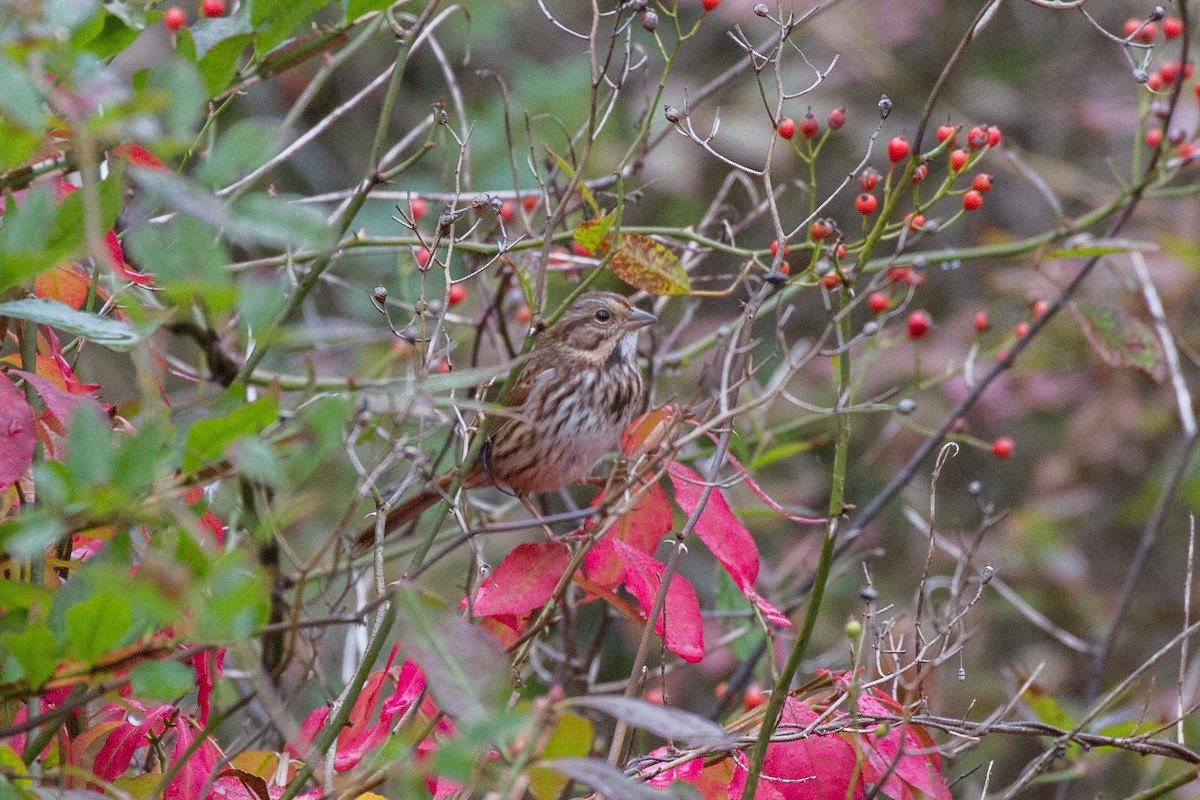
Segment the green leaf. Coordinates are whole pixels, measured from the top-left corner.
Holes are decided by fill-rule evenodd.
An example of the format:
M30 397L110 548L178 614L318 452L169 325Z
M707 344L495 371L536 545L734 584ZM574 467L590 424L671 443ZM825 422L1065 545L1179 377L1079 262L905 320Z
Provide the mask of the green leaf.
M559 718L542 752L542 758L549 759L568 757L585 757L591 750L594 736L591 722L573 713L566 713ZM566 777L556 772L538 767L529 768L530 792L536 800L552 800L560 795L568 780Z
M59 203L57 213L47 239L46 247L49 251L59 255L56 260L82 251L84 247L85 216L85 192L78 189L67 194ZM111 177L98 185L99 210L100 214L99 227L106 230L114 225L120 210L122 190L121 179Z
M349 22L353 22L366 13L374 11L380 11L392 4L393 0L342 0L343 7L345 10L345 21Z
M126 238L130 253L142 269L153 274L169 299L182 305L198 298L215 311L223 311L231 306L235 298L235 291L230 273L225 268L229 258L214 229L195 217L178 215L162 225L144 225L130 232ZM224 210L217 202L218 213Z
M90 487L107 483L112 473L113 457L109 427L102 422L98 414L90 408L83 407L71 417L67 440L69 474L77 486Z
M184 664L170 660L143 662L134 666L130 672L131 683L135 696L152 700L171 701L188 692L195 683L195 672Z
M616 220L615 212L611 212L605 215L586 221L576 227L573 234L575 241L583 247L594 253L599 253L604 240L609 234Z
M239 199L234 205L226 231L231 237L243 241L254 241L286 247L303 247L321 250L333 244L333 230L320 212L310 206L290 203L281 197L273 197L263 194L251 194Z
M236 441L231 449L231 459L241 473L254 482L277 487L284 482L283 468L273 449L258 439L243 437Z
M67 38L61 34L74 32L98 17L100 8L98 0L45 0L43 7L43 19L47 28L60 38Z
M142 339L143 332L135 331L129 323L113 318L76 310L55 300L32 298L0 303L0 315L32 321L36 323L48 325L70 334L83 337L95 343L116 351L127 350Z
M1081 301L1071 305L1072 312L1081 326L1082 332L1097 354L1108 364L1115 367L1132 367L1159 383L1165 379L1166 368L1165 357L1159 339L1148 325L1137 318L1116 310L1101 308Z
M690 280L679 259L669 248L646 236L622 232L617 250L610 263L612 270L623 280L636 288L658 295L682 295L691 292Z
M183 472L186 477L205 464L220 457L235 440L245 436L255 436L278 419L278 404L276 398L268 395L242 406L224 417L199 421L193 424L188 433L183 458Z
M7 610L16 609L29 609L35 606L48 609L53 599L53 592L44 586L16 580L0 580L0 607Z
M123 20L117 13L106 13L103 18L100 30L83 45L87 50L102 59L107 60L124 50L140 33L139 29ZM121 4L113 4L119 7Z
M238 71L238 64L243 52L252 39L252 35L244 34L224 40L214 46L196 63L205 85L208 98L215 97L227 88Z
M89 599L66 610L65 621L68 638L67 642L70 653L91 665L120 641L133 623L133 613L129 599L124 594L102 590Z
M235 553L222 558L215 567L209 589L196 610L196 638L203 643L227 643L251 637L268 619L270 593L258 575L249 572L245 564L238 560Z
M145 92L162 100L154 106L156 110L160 109L164 129L169 137L179 140L187 140L191 138L209 95L200 69L192 63L177 56L173 56L161 64L140 74L139 78Z
M234 41L240 41L239 52L245 45L253 29L247 3L241 3L235 13L211 18L203 18L188 26L189 33L194 44L196 57L201 59L213 49L223 44Z
M46 246L59 210L49 186L35 186L21 203L15 202L11 196L6 199L6 209L0 225L0 290L6 289L41 271L57 262L66 253L50 252Z
M274 156L279 150L278 141L280 130L278 124L262 120L239 120L222 135L208 157L203 162L196 177L206 185L214 189L224 186L245 175Z
M6 647L20 665L27 681L33 689L39 688L53 673L57 665L62 649L48 627L40 622L30 622L22 632L15 634L6 634L0 637Z
M36 152L41 143L41 136L11 123L5 115L0 115L0 169L8 169L22 165Z
M259 53L265 53L289 37L294 29L307 18L326 4L326 0L254 0L251 6L251 20L254 30L258 32L256 48Z
M4 87L0 94L0 110L8 114L15 122L32 131L40 131L43 122L42 95L28 73L2 53L0 53L0 86Z
M439 707L453 716L469 721L485 719L502 711L509 693L507 657L496 641L481 629L468 623L458 615L442 609L430 609L415 591L406 587L398 593L397 600L402 610L398 620L403 653L425 672L432 693Z

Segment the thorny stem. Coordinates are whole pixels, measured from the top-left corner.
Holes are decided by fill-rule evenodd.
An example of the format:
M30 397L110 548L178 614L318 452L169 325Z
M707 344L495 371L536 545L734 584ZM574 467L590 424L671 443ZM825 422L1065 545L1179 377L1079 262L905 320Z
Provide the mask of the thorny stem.
M828 510L828 523L802 627L776 680L750 757L746 782L742 795L743 800L754 800L770 740L778 724L794 677L804 657L816 623L832 564L840 520L844 512L845 489L850 429L850 415L839 412L836 416L835 450ZM835 357L837 369L837 393L839 405L847 402L846 391L851 387L851 370L849 351L844 351ZM838 322L839 340L844 341L849 335L849 316L843 314ZM843 288L839 293L840 306L844 309L850 298Z

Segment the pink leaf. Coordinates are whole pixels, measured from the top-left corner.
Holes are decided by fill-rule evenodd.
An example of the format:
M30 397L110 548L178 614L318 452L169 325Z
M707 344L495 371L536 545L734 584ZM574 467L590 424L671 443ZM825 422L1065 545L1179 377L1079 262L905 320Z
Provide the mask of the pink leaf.
M782 800L845 800L848 796L856 800L865 796L862 772L855 773L856 756L853 746L836 734L812 735L800 740L772 743L768 747L755 798L778 798ZM798 700L788 697L777 729L779 733L795 732L808 726L819 717L816 713ZM727 792L730 800L739 800L745 785L748 754L740 752L735 760L734 775Z
M206 739L187 759L166 788L164 794L165 800L197 800L205 796L203 790L209 778L215 770L220 757L220 753L210 739ZM176 737L169 764L173 765L178 762L191 747L195 739L195 734L185 719L177 718L174 725Z
M35 414L22 393L8 379L0 379L0 490L14 483L24 474L31 464L36 442Z
M655 623L655 632L662 636L664 632L664 620L666 620L664 643L667 649L690 662L698 662L704 657L703 628L698 601L693 586L679 574L671 576L663 609ZM625 587L639 600L644 614L648 615L660 586L665 567L661 562L621 541L616 541L615 546L617 554L625 568Z
M87 406L91 408L98 414L102 415L103 411L99 403L90 397L72 394L56 386L53 381L42 376L14 369L12 373L19 375L30 383L38 393L49 410L60 423L65 426L69 423L71 415L81 406Z
M646 781L650 786L666 786L677 780L691 782L698 777L704 766L704 759L701 757L692 759L658 774ZM661 746L649 752L649 756L672 760L676 753L669 746Z
M614 589L621 581L623 569L614 549L613 542L619 540L646 554L653 553L663 536L673 528L673 513L664 489L656 483L641 497L631 510L621 517L613 526L585 555L584 566L588 580L606 589ZM594 508L603 496L603 491L592 502Z
M754 587L758 575L760 560L756 544L748 531L731 511L723 494L719 488L714 487L695 525L695 533L713 553L749 601L757 607L770 622L785 627L790 627L790 621L780 612L758 594ZM668 467L678 504L689 516L698 505L705 483L697 474L685 466L676 462Z
M481 617L503 614L520 614L542 607L551 598L554 588L565 572L571 556L564 545L552 542L519 544L492 572L480 587L474 599L473 614Z
M425 677L420 667L413 662L406 660L399 670L396 689L392 696L386 699L382 705L380 719L389 723L396 715L405 713L410 706L417 701L425 687Z

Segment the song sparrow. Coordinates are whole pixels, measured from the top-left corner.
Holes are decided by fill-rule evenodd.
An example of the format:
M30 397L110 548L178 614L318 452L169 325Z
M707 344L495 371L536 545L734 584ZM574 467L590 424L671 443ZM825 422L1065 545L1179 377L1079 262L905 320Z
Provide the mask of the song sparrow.
M579 297L554 324L539 335L505 401L505 411L492 422L480 456L463 480L462 486L472 488L495 484L520 494L552 491L585 478L598 461L616 445L624 428L645 410L647 398L636 355L638 331L657 320L655 316L632 306L623 296L606 292L589 292ZM386 534L409 522L438 501L453 482L453 472L440 475L428 487L389 512L384 529ZM356 540L356 553L368 548L376 542L373 525Z

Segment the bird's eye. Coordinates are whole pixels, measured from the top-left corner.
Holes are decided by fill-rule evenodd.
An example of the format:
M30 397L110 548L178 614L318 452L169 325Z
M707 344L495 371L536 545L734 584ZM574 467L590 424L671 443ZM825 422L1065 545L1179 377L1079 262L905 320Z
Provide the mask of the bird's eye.
M596 311L594 316L597 321L602 322L607 322L610 318L610 312L604 309L601 309Z

